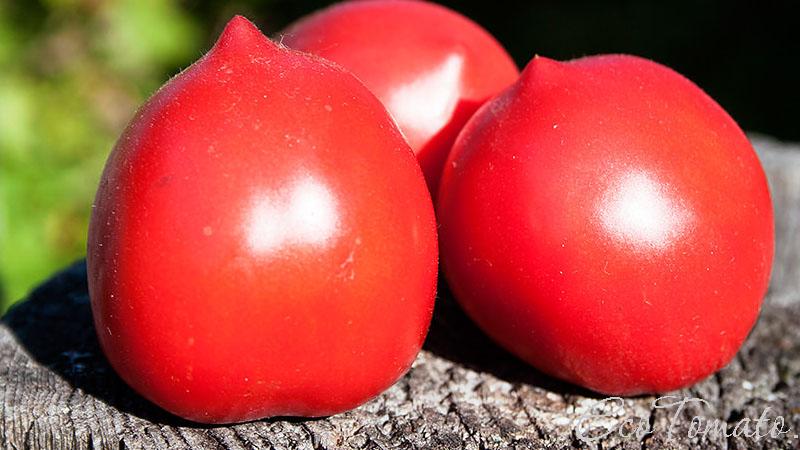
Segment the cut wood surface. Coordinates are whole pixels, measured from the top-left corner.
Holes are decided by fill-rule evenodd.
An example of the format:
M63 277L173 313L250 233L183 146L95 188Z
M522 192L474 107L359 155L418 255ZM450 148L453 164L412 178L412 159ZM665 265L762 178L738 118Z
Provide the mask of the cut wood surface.
M160 410L130 390L114 373L99 349L91 319L84 262L78 262L50 279L4 316L0 328L0 443L4 448L201 449L301 448L358 449L653 448L800 448L800 222L800 146L753 136L771 185L776 214L777 249L771 287L757 325L735 359L724 369L694 386L661 399L651 396L611 400L540 374L497 347L467 319L441 285L433 324L422 352L407 375L379 397L352 411L322 419L271 419L228 426L206 426L183 421ZM708 425L732 434L737 426L749 436L708 432ZM757 419L763 418L758 437L753 435Z

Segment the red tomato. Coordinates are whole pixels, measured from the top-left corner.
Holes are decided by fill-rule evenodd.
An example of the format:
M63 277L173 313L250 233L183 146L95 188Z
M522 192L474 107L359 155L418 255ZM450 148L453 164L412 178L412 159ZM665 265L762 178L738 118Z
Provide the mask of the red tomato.
M282 42L292 48L313 53L342 65L356 75L386 106L418 157L430 189L435 193L445 159L459 131L480 105L516 80L519 73L516 65L504 49L488 32L467 18L442 6L426 2L395 0L379 0L340 3L299 20L282 33Z
M766 179L750 143L726 112L694 84L666 67L641 58L620 55L589 57L561 63L537 56L516 83L477 112L459 136L444 172L438 203L442 260L452 290L469 315L496 341L542 371L603 393L627 395L666 391L690 385L724 366L732 358L754 324L767 287L773 253L773 216Z
M232 19L213 49L190 68L168 82L138 113L110 156L98 190L89 232L88 265L93 314L102 349L120 376L146 398L178 416L205 423L236 422L277 415L325 416L356 407L391 385L409 368L424 339L432 313L437 272L437 242L432 204L416 159L378 100L355 77L319 58L277 47L243 17Z

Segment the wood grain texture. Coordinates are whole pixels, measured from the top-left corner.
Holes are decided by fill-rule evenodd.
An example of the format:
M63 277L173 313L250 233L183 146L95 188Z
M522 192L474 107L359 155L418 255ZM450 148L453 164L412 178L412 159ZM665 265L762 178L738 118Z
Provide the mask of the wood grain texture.
M607 448L800 448L800 370L800 200L800 146L780 143L763 137L752 136L769 177L776 210L777 251L772 285L757 325L736 358L726 368L689 389L674 393L676 399L701 397L709 404L689 403L683 408L653 408L654 397L628 398L615 405L594 394L552 379L532 370L493 344L470 323L441 286L434 321L424 348L409 373L381 396L353 411L323 419L273 419L229 426L205 427L172 417L138 397L115 375L100 352L93 329L86 285L85 263L79 261L41 286L3 318L0 330L0 444L5 448L211 449L292 448L358 449ZM766 408L768 418L782 417L788 433L762 438L701 434L690 436L691 419L698 415L728 427L729 434L744 419L757 420ZM588 436L598 436L622 426L628 437L614 431L593 443L581 439L580 429L589 430ZM637 426L653 432L636 437Z

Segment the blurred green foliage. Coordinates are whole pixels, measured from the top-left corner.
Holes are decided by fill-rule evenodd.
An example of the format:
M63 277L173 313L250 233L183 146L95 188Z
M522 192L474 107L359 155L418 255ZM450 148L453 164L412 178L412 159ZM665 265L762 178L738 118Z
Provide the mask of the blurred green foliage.
M109 2L73 0L50 0L43 2L0 2L0 291L0 312L50 273L85 253L86 230L93 196L105 159L115 140L139 104L173 72L196 57L205 37L198 22L175 3L157 0L125 0Z

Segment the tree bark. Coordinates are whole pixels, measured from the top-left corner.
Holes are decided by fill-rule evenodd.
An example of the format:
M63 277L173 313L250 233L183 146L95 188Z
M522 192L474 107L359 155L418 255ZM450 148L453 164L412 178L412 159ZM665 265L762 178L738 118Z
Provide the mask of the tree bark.
M322 419L271 419L228 426L206 426L183 421L160 410L131 391L113 372L98 347L90 311L84 262L79 262L51 278L5 316L0 324L0 443L7 448L197 449L208 448L235 449L264 448L386 449L625 448L799 448L800 442L800 277L800 147L756 136L752 137L770 181L776 215L777 250L771 286L758 323L737 356L727 367L691 388L676 392L653 407L656 397L645 396L613 401L542 375L495 346L459 310L442 283L429 338L409 373L379 397L352 411ZM729 434L748 420L750 436L691 433L692 417L703 417L706 424L721 424ZM753 436L756 421L768 407L766 418L771 421L759 431L765 435L781 416L785 433L764 437ZM693 402L665 407L684 398L701 398L709 404Z

